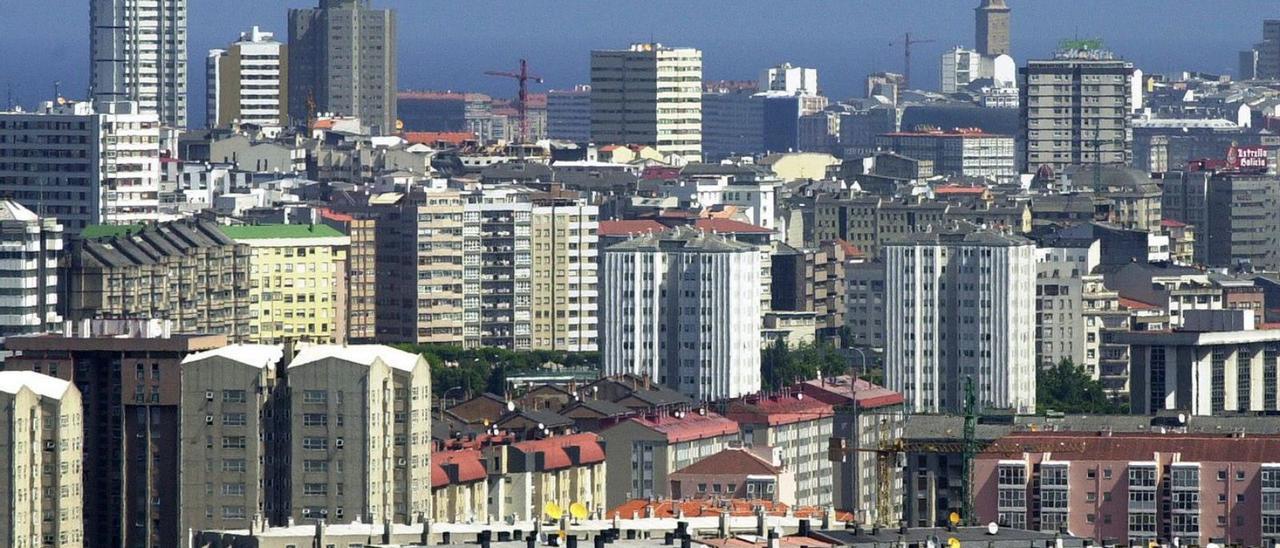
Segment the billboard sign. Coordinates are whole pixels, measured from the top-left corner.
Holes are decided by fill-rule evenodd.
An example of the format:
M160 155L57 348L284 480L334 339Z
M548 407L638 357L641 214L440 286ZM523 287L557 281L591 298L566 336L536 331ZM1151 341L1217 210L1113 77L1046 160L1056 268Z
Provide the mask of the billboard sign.
M1227 165L1232 169L1240 171L1261 172L1265 172L1268 168L1268 150L1260 146L1233 146L1228 150L1227 161Z

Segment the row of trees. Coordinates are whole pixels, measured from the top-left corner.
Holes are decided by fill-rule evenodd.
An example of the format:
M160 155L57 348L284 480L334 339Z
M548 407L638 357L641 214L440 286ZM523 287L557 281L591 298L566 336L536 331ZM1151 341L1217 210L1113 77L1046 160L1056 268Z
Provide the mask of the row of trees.
M402 350L423 355L431 367L433 391L437 397L444 396L446 391L454 391L453 397L459 397L458 391L473 395L485 392L503 394L506 389L507 376L543 369L544 364L553 363L566 368L597 368L599 361L598 352L577 353L541 350L527 351L515 351L497 348L464 349L458 346L401 344L396 346Z
M1129 412L1129 406L1127 400L1108 398L1101 382L1092 378L1082 367L1075 364L1069 359L1063 359L1055 367L1039 369L1037 373L1037 411L1044 412L1051 410L1064 413L1081 414L1125 414Z

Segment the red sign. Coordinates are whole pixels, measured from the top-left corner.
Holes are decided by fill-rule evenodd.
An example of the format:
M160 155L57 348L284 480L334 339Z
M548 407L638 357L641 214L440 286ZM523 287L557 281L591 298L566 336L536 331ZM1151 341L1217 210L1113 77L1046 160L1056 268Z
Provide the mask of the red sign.
M1227 165L1233 169L1241 171L1266 171L1268 167L1268 152L1266 148L1258 146L1233 146L1228 150L1227 161Z

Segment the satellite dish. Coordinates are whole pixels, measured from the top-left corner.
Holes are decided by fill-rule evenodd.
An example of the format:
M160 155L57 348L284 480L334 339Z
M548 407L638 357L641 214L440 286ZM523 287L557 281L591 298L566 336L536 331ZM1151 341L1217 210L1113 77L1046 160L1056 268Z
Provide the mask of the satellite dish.
M585 505L579 502L573 502L569 509L570 515L574 518L578 520L586 519L589 515L589 512Z
M950 512L948 519L949 523L953 525L957 525L960 520L960 515L956 512Z
M799 400L803 400L804 396L804 394L803 393L800 393L796 394L796 399Z
M506 407L507 411L512 412L516 411L516 405L514 401L507 401L506 403Z
M996 535L999 530L999 525L995 522L990 522L987 526L987 533L990 535Z
M961 548L961 542L957 538L953 537L949 537L947 540L947 544L948 548Z
M560 520L564 513L562 509L555 502L548 502L544 507L544 514L552 520Z
M1217 543L1211 543L1213 542L1206 544L1206 548L1221 548L1221 546Z

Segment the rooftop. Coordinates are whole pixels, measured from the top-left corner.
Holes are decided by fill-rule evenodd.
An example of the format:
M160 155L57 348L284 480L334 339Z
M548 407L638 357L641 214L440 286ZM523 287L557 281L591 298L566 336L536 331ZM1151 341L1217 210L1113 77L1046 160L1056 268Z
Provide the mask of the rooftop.
M800 386L802 392L831 405L836 405L853 400L861 410L902 404L904 399L901 394L889 389L866 380L854 378L846 375L838 377L819 379L807 381Z
M575 465L596 464L605 462L605 453L597 435L593 433L582 433L565 436L555 436L545 439L524 441L512 444L512 448L526 454L542 453L543 457L543 471L550 471L568 468ZM575 463L568 450L570 448L577 448L577 462Z
M725 416L739 423L758 424L765 424L772 426L830 418L834 413L832 405L812 397L806 397L803 392L792 394L750 396L731 402Z
M232 344L218 348L190 354L181 361L183 365L215 357L219 357L261 369L267 368L279 362L283 356L283 348L278 345L254 344Z
M6 199L0 201L0 221L35 221L39 218L30 210L14 200Z
M605 252L652 251L710 253L758 252L754 246L687 226L680 226L670 230L636 236L607 248Z
M729 435L737 435L739 431L738 423L723 416L706 411L677 416L669 414L650 415L642 417L634 417L627 420L657 433L662 434L667 438L668 443L673 443L710 438Z
M709 475L778 475L783 469L749 450L744 448L728 448L702 459L674 472L676 474Z
M16 394L25 387L41 397L56 399L61 399L71 385L69 381L29 371L0 371L0 392Z
M641 220L626 220L600 221L598 227L598 236L627 236L651 233L665 231L667 227L656 221L648 219Z
M347 236L343 233L327 225L273 224L269 225L257 225L225 226L221 227L222 233L235 240L288 239L327 238L342 238Z
M376 360L380 360L393 369L405 371L412 371L422 359L420 355L407 352L385 345L345 345L323 344L305 344L300 346L300 350L290 363L289 368L298 367L325 359L332 358L369 366Z

